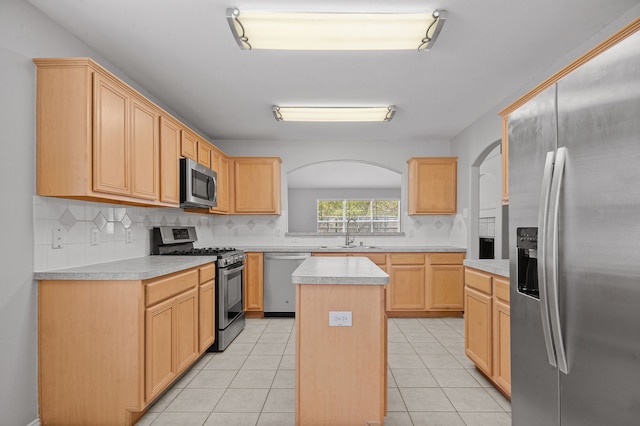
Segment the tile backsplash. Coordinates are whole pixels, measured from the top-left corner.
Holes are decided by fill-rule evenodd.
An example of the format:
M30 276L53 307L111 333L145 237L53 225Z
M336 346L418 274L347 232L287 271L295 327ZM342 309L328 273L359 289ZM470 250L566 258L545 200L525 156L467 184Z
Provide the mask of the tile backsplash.
M226 246L242 247L261 246L296 246L305 247L341 245L344 241L344 235L325 236L287 235L287 211L279 215L215 215L186 213L180 208L149 208L48 197L35 196L33 201L35 270L40 271L113 261L150 255L151 246L151 230L154 226L177 225L195 225L198 238L197 247ZM452 241L465 241L459 236L466 235L466 226L462 217L446 215L410 216L405 213L403 219L404 236L355 236L356 244L387 246L453 245ZM61 248L54 248L54 233L58 228L61 239Z

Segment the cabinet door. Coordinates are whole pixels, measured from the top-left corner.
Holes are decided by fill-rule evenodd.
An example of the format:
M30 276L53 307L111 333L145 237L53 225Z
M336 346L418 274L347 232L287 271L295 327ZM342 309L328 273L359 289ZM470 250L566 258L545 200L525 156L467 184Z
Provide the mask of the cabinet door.
M201 353L214 343L215 335L214 324L215 302L215 286L213 280L199 286L199 352Z
M198 162L203 165L209 168L212 168L211 158L212 146L206 142L202 141L203 140L198 140Z
M160 119L160 201L171 205L178 206L180 201L179 184L179 165L180 151L181 129L178 123L166 117L162 116Z
M234 159L233 197L234 201L234 213L241 214L280 214L280 159L272 157L263 157L247 158L243 157Z
M211 209L212 212L221 213L227 213L229 209L229 195L228 191L229 173L229 161L227 156L223 153L214 149L211 153L211 167L217 174L217 206Z
M249 252L247 255L245 271L245 281L244 304L245 311L251 311L260 312L264 310L263 281L263 254L258 252L253 253Z
M195 161L198 161L198 140L197 136L193 133L187 130L182 130L181 141L181 157L189 158Z
M131 195L141 199L158 200L159 174L159 113L149 104L135 97L131 97L131 146L129 171L131 175L132 187Z
M115 84L96 73L94 77L94 93L93 166L93 191L124 195L129 195L131 191L128 163L129 165L129 95L122 89Z
M409 159L409 214L455 214L457 209L457 157L435 157L431 158L422 157Z
M175 359L175 350L174 346L176 306L173 298L146 309L145 366L145 400L149 401L159 394L177 375Z
M458 310L462 311L464 307L464 289L463 276L464 274L462 265L430 265L428 268L428 277L427 281L428 295L428 308L434 310Z
M509 395L511 394L511 390L510 345L510 306L498 299L494 298L493 323L493 378L495 382L503 391Z
M480 369L490 377L492 374L492 297L467 287L465 289L465 353L476 365Z
M178 374L190 365L197 357L199 353L198 336L198 290L195 288L176 297L176 352L177 370Z
M425 290L425 269L424 265L392 265L390 273L390 284L388 288L388 296L389 310L408 311L422 311L426 310Z

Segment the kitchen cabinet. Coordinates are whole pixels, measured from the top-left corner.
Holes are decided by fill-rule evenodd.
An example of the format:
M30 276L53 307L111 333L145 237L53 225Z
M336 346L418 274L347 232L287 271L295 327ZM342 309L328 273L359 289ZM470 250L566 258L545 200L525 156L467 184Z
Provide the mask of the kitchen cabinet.
M455 214L457 210L457 157L415 157L408 160L408 204L409 214Z
M387 313L390 317L427 316L461 316L464 309L464 282L463 278L464 272L463 265L464 253L422 252L391 252L387 253L357 252L313 252L312 256L362 256L367 257L390 275L389 283L386 287L386 307Z
M510 398L510 318L509 295L509 282L507 278L466 267L465 272L465 353L475 364L478 369L505 395Z
M262 317L264 314L264 284L263 275L264 273L263 252L246 252L244 299L244 309L247 317Z
M389 270L390 280L387 291L387 311L426 311L425 283L425 255L422 253L392 253L390 256L390 265Z
M200 284L199 289L199 352L202 353L214 343L215 339L215 265L211 264L199 269L199 280Z
M427 306L429 310L441 310L464 311L464 269L462 264L464 257L464 253L434 253L426 256L428 262L426 272L427 290Z
M58 59L34 59L37 69L36 106L36 132L37 194L41 195L137 205L176 206L176 202L169 197L161 198L160 157L161 116L166 117L170 116L130 87L88 58L62 58Z
M160 201L178 208L180 201L180 168L179 164L181 136L181 125L173 119L162 115L160 118Z
M146 311L145 374L146 378L145 395L147 400L153 399L179 374L196 359L199 353L198 342L198 269L193 269L188 271L175 274L146 283Z
M182 157L189 158L209 168L212 168L211 159L211 153L214 148L211 144L207 142L201 137L190 129L185 129L182 131L181 148L181 153Z
M41 424L132 425L140 418L146 408L197 359L200 353L199 337L208 335L212 326L212 311L201 310L200 294L206 294L213 282L213 263L146 280L48 280L38 282L38 345L39 415ZM199 326L207 321L208 330Z
M232 177L230 184L232 191L232 213L239 214L280 214L281 204L281 159L277 157L231 157Z
M229 159L226 154L213 146L211 153L211 168L217 173L217 206L210 209L210 213L216 213L225 214L229 212Z
M509 280L495 275L493 278L494 287L493 308L493 380L500 390L507 395L511 395L511 374L510 351L510 327Z

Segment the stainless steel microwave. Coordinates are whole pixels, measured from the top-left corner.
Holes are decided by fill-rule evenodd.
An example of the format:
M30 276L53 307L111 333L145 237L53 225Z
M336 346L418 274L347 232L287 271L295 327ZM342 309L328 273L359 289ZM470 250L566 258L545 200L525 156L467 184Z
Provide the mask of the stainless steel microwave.
M208 208L217 206L217 177L216 172L197 162L187 158L180 158L180 207Z

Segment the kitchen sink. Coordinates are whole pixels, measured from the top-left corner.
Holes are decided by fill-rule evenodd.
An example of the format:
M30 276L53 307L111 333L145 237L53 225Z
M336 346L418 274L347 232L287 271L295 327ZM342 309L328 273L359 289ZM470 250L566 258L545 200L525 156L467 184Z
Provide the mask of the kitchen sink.
M337 246L321 246L318 248L323 249L376 249L381 248L377 246L351 245L339 245Z

